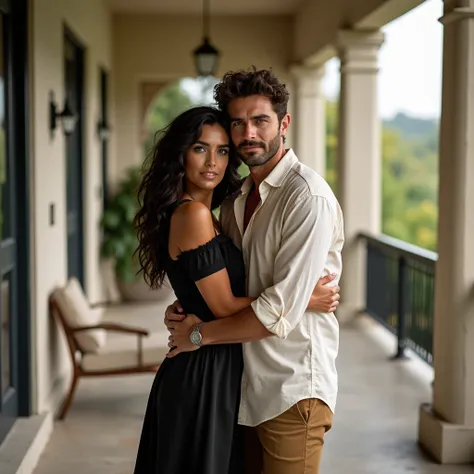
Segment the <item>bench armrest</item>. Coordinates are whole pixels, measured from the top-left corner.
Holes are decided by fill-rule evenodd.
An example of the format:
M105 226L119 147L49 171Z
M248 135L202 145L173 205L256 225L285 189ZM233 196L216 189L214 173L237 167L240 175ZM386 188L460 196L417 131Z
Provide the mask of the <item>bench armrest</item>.
M101 323L96 325L90 326L85 326L74 328L70 328L71 332L74 333L85 331L87 330L102 329L109 331L125 333L135 334L143 336L149 336L149 331L144 329L116 323Z

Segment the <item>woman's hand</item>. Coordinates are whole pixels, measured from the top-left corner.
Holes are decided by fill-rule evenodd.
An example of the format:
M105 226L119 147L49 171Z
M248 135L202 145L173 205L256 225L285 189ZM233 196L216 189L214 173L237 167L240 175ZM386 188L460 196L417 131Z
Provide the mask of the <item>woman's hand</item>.
M165 319L165 323L170 333L168 346L171 350L167 355L168 359L174 357L180 353L198 350L201 347L191 343L190 338L191 333L195 326L201 322L202 322L198 317L192 314L185 316L177 314L170 313Z
M175 299L175 302L170 305L166 308L164 322L165 325L167 325L168 320L171 319L175 321L182 321L186 316L182 307L179 301Z
M339 293L340 287L336 285L332 286L328 285L338 276L335 274L330 274L320 279L317 284L310 299L307 309L312 312L323 313L330 313L335 312L339 303L340 297Z

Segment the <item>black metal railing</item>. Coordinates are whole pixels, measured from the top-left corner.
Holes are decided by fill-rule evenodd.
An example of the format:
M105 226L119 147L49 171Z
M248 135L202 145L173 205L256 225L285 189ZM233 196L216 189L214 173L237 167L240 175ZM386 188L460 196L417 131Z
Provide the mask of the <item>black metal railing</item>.
M361 237L367 242L367 278L366 306L365 311L397 336L397 351L394 358L405 358L405 348L409 347L428 363L433 364L433 331L435 266L438 254L384 235L374 237L363 233Z

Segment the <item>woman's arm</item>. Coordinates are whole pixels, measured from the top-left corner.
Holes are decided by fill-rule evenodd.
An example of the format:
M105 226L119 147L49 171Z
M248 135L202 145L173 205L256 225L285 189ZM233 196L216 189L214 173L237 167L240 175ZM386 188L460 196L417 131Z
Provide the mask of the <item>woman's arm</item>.
M210 211L205 205L197 201L193 201L180 206L172 216L170 234L170 253L173 258L179 258L180 253L195 249L210 242L215 236L214 227ZM208 306L216 318L222 318L227 317L249 306L256 298L235 297L232 292L229 276L226 267L197 281L196 285Z
M330 274L320 279L317 284L310 298L310 301L307 308L308 311L318 313L330 313L335 312L339 304L340 296L339 292L341 288L337 285L331 286L328 285L338 276L335 274ZM179 301L177 299L174 303L168 306L165 312L165 325L167 317L168 318L175 321L182 321L184 318L184 311Z
M232 292L227 269L224 269L196 282L197 287L209 307L216 318L224 318L232 315L249 306L257 298L243 297L235 297Z

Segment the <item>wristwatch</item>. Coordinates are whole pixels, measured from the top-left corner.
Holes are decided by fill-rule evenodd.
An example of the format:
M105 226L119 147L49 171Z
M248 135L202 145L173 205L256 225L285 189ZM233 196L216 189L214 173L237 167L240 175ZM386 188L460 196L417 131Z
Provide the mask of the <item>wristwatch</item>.
M200 328L204 325L204 322L201 322L194 327L190 335L190 341L191 343L200 347L203 345L202 342L202 336L200 332Z

